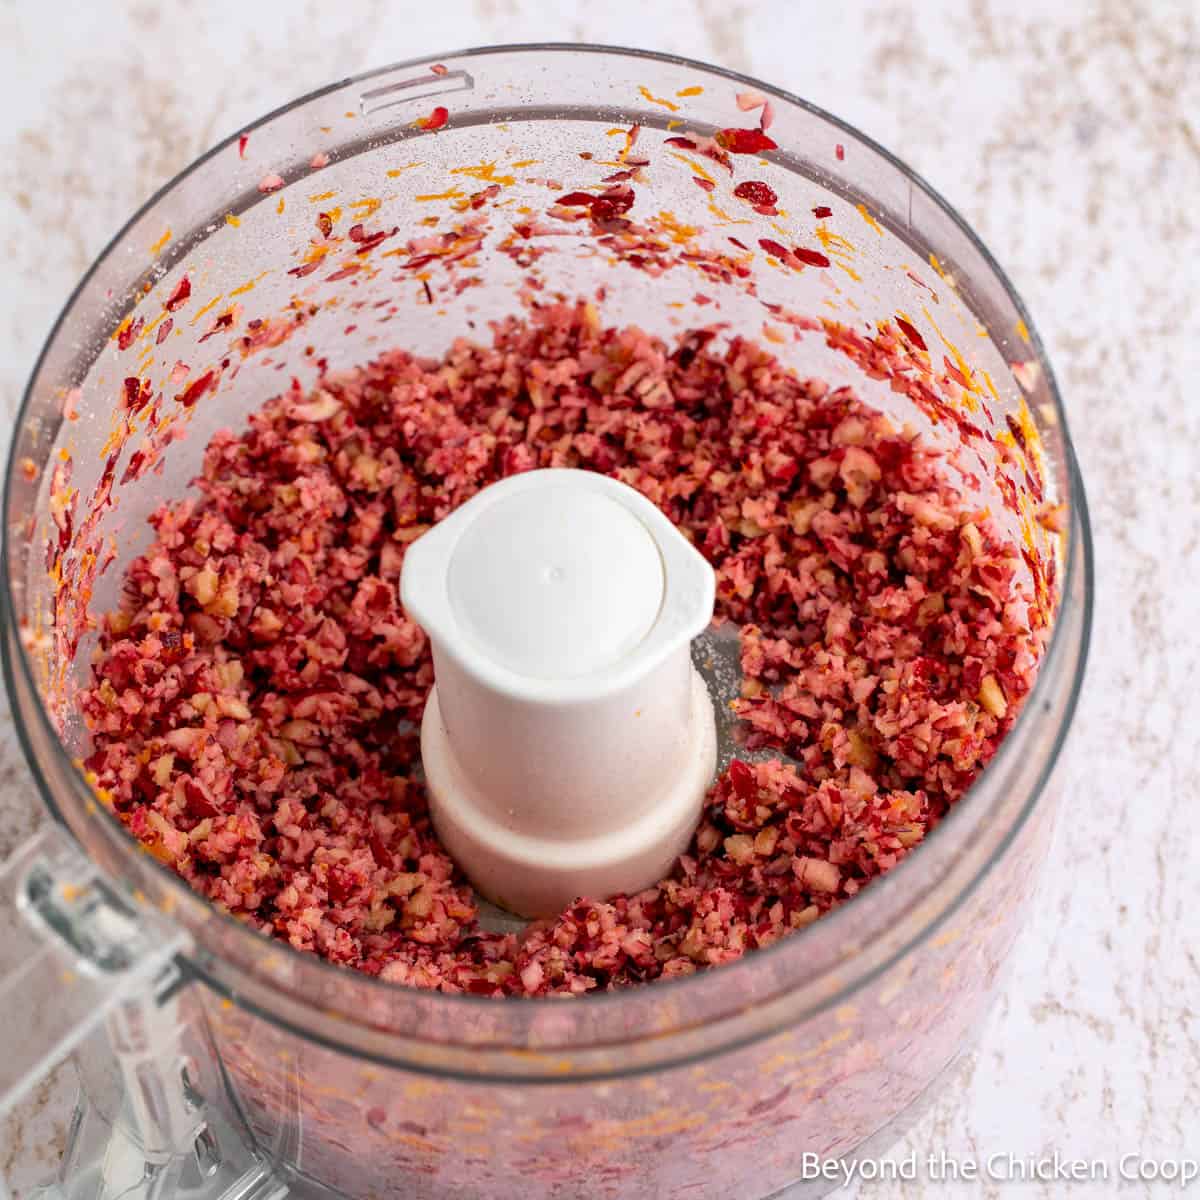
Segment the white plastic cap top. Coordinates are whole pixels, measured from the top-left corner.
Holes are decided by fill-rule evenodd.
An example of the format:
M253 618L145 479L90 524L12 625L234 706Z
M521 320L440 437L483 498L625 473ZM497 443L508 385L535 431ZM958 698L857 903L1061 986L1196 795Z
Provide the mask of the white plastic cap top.
M716 580L710 565L652 502L628 485L594 472L568 469L542 469L516 475L486 487L411 545L405 555L400 594L405 610L430 636L436 658L447 655L494 690L531 699L575 702L623 687L700 633L712 617Z
M549 916L582 895L597 899L646 887L662 876L690 839L715 767L716 741L711 701L690 660L689 643L711 620L716 582L710 565L650 500L623 483L592 472L552 469L523 473L487 487L408 547L401 577L401 603L431 638L436 682L422 722L422 757L433 821L446 848L483 894L523 916Z
M448 595L452 617L471 649L517 674L540 679L569 679L593 673L626 658L650 632L661 609L665 586L663 564L652 535L629 509L600 491L557 483L544 487L513 491L490 505L462 532L449 556Z

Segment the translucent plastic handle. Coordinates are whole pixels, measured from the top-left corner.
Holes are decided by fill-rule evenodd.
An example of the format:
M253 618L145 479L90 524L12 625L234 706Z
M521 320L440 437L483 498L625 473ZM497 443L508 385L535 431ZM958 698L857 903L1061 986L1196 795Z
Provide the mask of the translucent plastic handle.
M0 1010L4 1015L0 1077L0 1116L119 1008L136 997L152 998L171 986L178 973L174 960L186 941L185 934L150 914L136 914L100 876L95 868L60 828L49 824L22 846L0 869Z
M100 1053L116 1070L103 1072L109 1093L98 1106L89 1087L77 1110L58 1174L35 1193L38 1200L283 1200L288 1188L242 1129L232 1127L190 1087L178 992L183 981L177 956L188 947L187 934L154 912L134 910L60 828L50 825L32 838L0 869L0 1045L0 1116L71 1052L87 1043L84 1055ZM0 1179L0 1200L8 1196Z

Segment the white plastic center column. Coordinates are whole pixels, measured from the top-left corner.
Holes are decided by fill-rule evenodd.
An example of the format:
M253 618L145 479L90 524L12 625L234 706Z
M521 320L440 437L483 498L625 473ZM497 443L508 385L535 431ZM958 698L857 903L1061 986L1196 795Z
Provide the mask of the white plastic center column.
M555 469L522 473L485 489L408 548L401 579L401 603L431 638L436 681L422 723L422 756L433 822L444 846L482 894L512 912L527 916L552 915L582 896L594 899L641 890L663 876L690 839L715 768L716 740L711 698L690 660L689 643L711 619L716 584L711 567L650 501L624 484L591 472Z

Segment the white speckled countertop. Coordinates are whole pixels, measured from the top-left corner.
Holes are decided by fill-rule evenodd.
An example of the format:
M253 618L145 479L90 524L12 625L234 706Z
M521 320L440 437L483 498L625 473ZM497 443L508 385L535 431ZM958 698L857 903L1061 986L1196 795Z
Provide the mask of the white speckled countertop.
M937 1152L983 1164L990 1154L1060 1155L1117 1164L1121 1154L1200 1158L1200 901L1200 728L1194 692L1200 669L1200 153L1200 9L1195 0L839 0L668 0L409 2L103 3L62 7L11 0L0 6L0 188L4 271L0 279L0 405L12 416L28 369L62 301L104 242L149 193L212 143L267 110L330 79L402 58L477 43L577 39L655 48L714 61L781 84L859 126L916 168L961 210L1006 267L1031 308L1059 373L1090 497L1098 557L1097 621L1088 684L1064 764L1068 801L1036 918L1020 945L1009 984L982 1042L893 1154ZM19 1193L47 1171L69 1118L72 1088L64 1072L0 1128L0 1164ZM33 791L6 712L0 713L0 853L16 843L35 821ZM861 1197L988 1196L1005 1189L993 1182L941 1186L926 1179L851 1188ZM1021 1196L1108 1196L1117 1184L1029 1184ZM1122 1195L1153 1194L1135 1182Z

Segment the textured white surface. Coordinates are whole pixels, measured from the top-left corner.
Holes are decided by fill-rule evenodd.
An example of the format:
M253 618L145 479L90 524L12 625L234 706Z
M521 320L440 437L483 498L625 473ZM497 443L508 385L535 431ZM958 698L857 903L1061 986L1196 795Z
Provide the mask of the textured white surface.
M1059 1154L1116 1164L1121 1154L1200 1157L1200 783L1200 721L1196 717L1200 543L1200 11L1195 0L920 0L847 0L824 4L785 0L610 0L583 2L266 3L56 5L11 2L0 7L0 195L3 199L0 402L11 415L35 353L66 293L123 218L181 166L237 126L322 82L392 60L473 43L580 39L660 48L724 64L782 84L866 130L929 179L973 223L1028 301L1059 373L1090 494L1100 570L1097 626L1087 690L1064 765L1069 799L1036 920L1020 945L1008 989L981 1045L898 1149L985 1161L990 1153ZM6 717L0 723L0 851L32 824L32 788ZM63 1132L69 1097L62 1086L46 1088L4 1131L0 1166ZM992 1195L998 1186L923 1182L860 1187L862 1197ZM1110 1196L1115 1184L1026 1184L1020 1196ZM1150 1194L1133 1183L1121 1195Z

